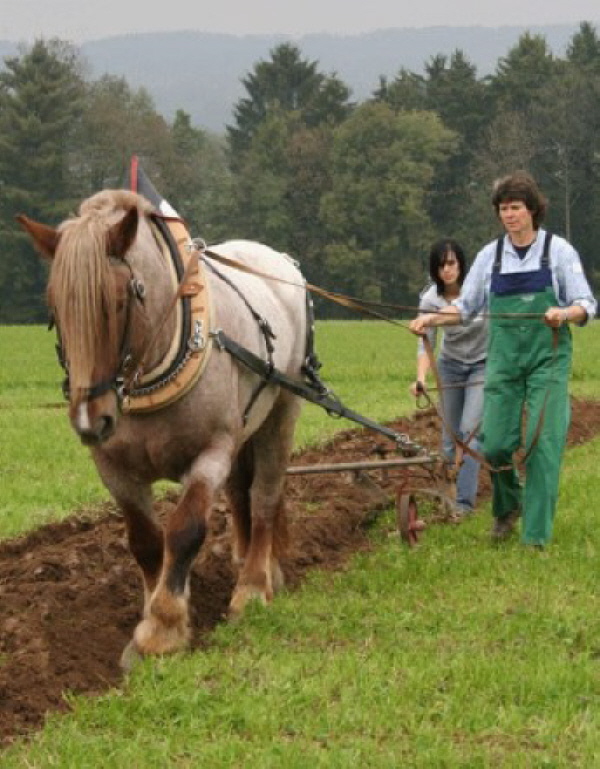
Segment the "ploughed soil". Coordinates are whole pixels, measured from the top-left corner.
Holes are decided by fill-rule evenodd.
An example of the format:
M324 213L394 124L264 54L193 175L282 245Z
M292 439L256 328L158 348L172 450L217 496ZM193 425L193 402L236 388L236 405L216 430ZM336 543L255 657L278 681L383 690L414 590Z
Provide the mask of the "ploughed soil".
M139 618L142 604L141 579L125 542L123 522L113 506L107 504L90 511L81 510L62 522L45 526L17 539L0 542L0 746L41 727L47 714L70 709L64 693L95 694L119 684L122 678L118 660ZM389 509L406 468L355 473L350 471L304 475L290 474L286 482L290 529L290 551L282 565L289 590L299 586L310 568L342 569L352 555L371 546L368 530L379 510ZM197 649L209 645L211 630L223 620L235 579L230 560L229 514L224 499L216 503L208 536L193 569L191 599L193 646ZM292 466L389 459L400 456L391 441L371 430L351 429L338 433L327 445L294 455ZM430 456L438 452L440 423L432 410L390 423L398 432L405 433ZM600 402L574 401L569 441L571 445L586 442L600 432ZM410 483L417 488L447 488L438 471L422 464L410 469ZM160 516L175 505L175 498L168 495L156 503ZM440 505L438 514L429 512L429 525L441 524L448 519ZM489 495L488 473L482 473L481 497Z

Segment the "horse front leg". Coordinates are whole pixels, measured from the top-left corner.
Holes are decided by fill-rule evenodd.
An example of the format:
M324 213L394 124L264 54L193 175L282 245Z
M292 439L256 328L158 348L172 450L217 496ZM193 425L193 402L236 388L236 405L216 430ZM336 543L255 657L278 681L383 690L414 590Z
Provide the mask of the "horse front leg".
M137 652L143 655L167 654L188 648L191 636L189 621L189 577L192 564L206 536L208 513L212 504L213 492L206 483L199 481L190 484L185 490L175 509L168 516L165 529L161 571L142 620L135 629L133 641Z
M184 484L184 489L178 504L167 516L164 534L164 546L161 571L143 619L135 629L133 641L137 653L144 655L169 654L189 647L191 636L189 617L189 588L191 567L206 536L208 519L216 491L221 487L231 468L231 448L203 453L194 464Z
M156 589L163 568L164 539L162 526L154 517L151 486L131 486L125 481L116 482L116 473L109 477L112 484L111 491L124 518L129 548L140 569L143 581L144 597L143 617L148 615L152 595ZM121 659L121 665L126 671L132 667L138 655L133 639L124 649Z
M124 519L130 552L134 557L141 571L144 585L144 612L148 605L150 597L156 586L162 568L163 552L164 547L162 526L154 517L152 493L150 486L135 487L125 492L121 483L120 489L113 494Z

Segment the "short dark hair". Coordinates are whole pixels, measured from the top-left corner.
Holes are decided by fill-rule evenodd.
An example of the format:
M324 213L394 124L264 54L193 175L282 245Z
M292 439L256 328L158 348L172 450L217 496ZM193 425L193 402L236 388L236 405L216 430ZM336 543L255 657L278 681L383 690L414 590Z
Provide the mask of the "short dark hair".
M439 275L439 270L445 263L451 253L455 255L457 259L459 267L458 280L458 285L462 286L466 272L466 259L464 251L461 245L455 239L447 238L435 242L431 247L429 258L429 270L432 281L436 284L438 294L443 295L445 286Z
M540 190L536 182L528 172L520 170L515 172L500 179L495 183L492 198L492 203L498 216L500 204L512 201L521 201L531 213L534 228L538 229L545 216L547 208L547 200Z

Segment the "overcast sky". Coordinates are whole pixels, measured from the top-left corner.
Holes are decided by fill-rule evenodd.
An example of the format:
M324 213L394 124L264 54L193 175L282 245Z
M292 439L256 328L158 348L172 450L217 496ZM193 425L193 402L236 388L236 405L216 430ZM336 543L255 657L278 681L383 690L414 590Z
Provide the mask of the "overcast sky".
M576 24L584 20L593 22L600 33L600 0L459 0L330 0L34 0L0 0L0 40L29 42L39 37L56 37L76 43L122 34L161 31L187 30L228 33L237 35L271 33L298 35L322 32L344 34L354 34L388 28L444 26L527 26L561 24Z

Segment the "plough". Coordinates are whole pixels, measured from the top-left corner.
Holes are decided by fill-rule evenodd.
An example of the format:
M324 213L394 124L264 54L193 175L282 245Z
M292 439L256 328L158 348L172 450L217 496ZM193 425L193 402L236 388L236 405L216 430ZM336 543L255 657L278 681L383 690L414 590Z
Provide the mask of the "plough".
M453 501L454 469L444 458L436 454L421 453L416 455L386 459L290 466L287 471L287 475L305 475L344 472L352 473L357 478L366 479L384 493L373 476L378 473L382 478L388 478L391 473L397 473L398 477L394 486L394 499L396 514L396 526L401 539L410 547L414 547L427 525L426 521L419 517L418 506L418 498L423 496L435 499L441 504L443 520L455 520ZM421 479L426 482L427 486L422 486L417 482ZM415 474L416 469L422 470L421 474Z

